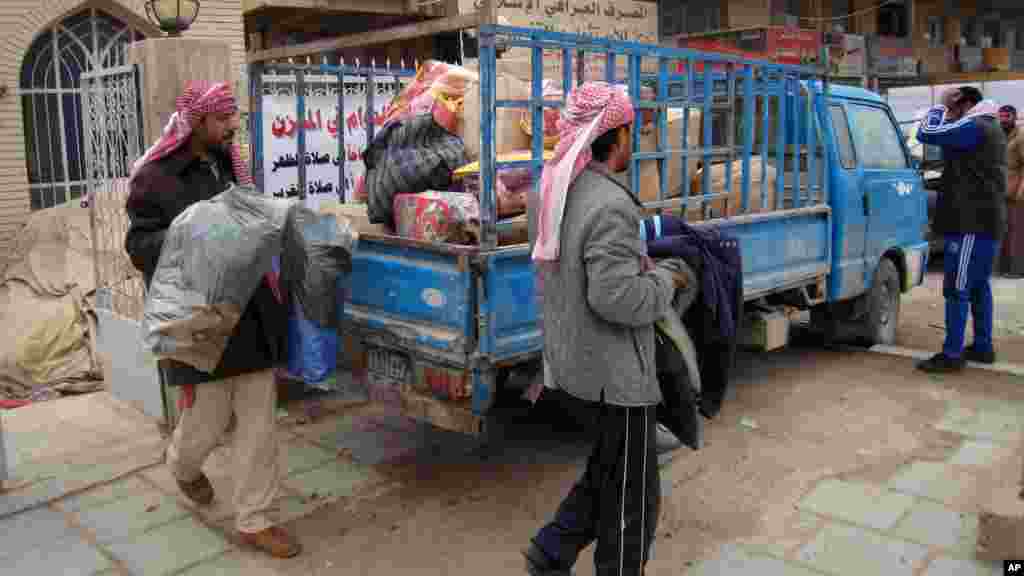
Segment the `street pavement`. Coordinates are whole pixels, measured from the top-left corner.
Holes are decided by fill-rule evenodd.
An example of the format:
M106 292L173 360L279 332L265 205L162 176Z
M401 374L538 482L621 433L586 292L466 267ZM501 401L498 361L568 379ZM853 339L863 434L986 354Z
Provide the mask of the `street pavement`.
M301 404L288 405L281 415L284 488L280 500L282 519L303 541L306 553L293 560L272 560L246 548L232 534L228 441L213 454L206 468L219 496L213 507L197 509L179 493L161 460L164 441L151 423L104 393L39 404L2 413L13 479L0 494L0 565L4 574L247 574L523 574L519 548L553 511L582 468L587 449L561 407L543 399L532 411L518 405L500 447L482 448L470 439L404 420L388 405L340 402L312 418ZM707 429L707 446L697 454L684 450L662 471L664 498L658 536L647 574L699 576L725 574L969 576L1002 574L1002 566L974 560L979 515L1020 479L1019 443L1024 433L1024 378L977 369L953 376L927 376L914 371L912 358L858 351L830 351L801 343L776 353L743 355L723 412ZM578 575L593 574L588 550L580 559Z

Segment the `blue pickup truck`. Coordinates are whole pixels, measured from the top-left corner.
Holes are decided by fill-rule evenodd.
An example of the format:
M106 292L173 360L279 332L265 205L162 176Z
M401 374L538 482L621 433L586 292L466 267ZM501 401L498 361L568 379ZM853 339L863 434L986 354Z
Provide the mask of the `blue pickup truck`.
M494 153L495 112L499 106L531 110L534 126L541 126L543 109L562 106L562 101L543 99L543 53L561 52L563 85L571 85L581 72L580 54L605 56L608 80L626 84L635 96L644 85L654 88L653 100L635 100L636 107L654 119L657 150L640 152L640 131L634 130L635 153L629 179L637 191L643 163L658 163L659 199L645 204L649 212L697 214L695 226L713 226L741 241L745 299L764 320L744 323L752 329L765 329L794 310L809 310L813 322L831 338L855 338L870 343L893 343L900 312L900 295L922 282L928 255L926 201L923 185L897 123L883 99L867 90L831 84L818 70L695 51L520 28L480 26L479 33L481 109L481 242L476 246L433 244L388 236L362 236L355 256L345 310L349 325L362 348L372 387L393 391L407 416L468 435L486 433L489 412L517 367L539 360L543 343L528 244L500 246L494 186L498 162ZM534 62L530 100L496 101L496 51L512 47L530 50ZM669 141L668 118L671 111L701 115L700 141ZM542 130L534 130L532 159L521 163L539 175L543 164ZM678 165L682 190L668 190L672 167ZM716 200L734 203L733 209L713 213L710 208ZM700 195L691 194L691 180L702 182ZM704 168L698 177L690 160L697 158ZM623 62L627 78L615 77Z

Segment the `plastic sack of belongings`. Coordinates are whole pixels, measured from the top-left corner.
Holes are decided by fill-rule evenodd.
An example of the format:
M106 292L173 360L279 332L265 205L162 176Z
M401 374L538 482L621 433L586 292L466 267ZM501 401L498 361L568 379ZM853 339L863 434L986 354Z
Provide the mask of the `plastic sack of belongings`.
M363 191L370 223L386 226L401 236L427 242L474 244L480 241L480 168L477 159L480 140L479 76L475 71L430 60L419 69L413 82L389 104L383 115L383 128L376 133L363 154L366 170ZM536 185L530 168L506 168L498 169L494 185L498 222L498 243L504 245L525 242L527 233L526 210L530 192ZM530 159L530 127L521 110L501 107L496 113L494 134L496 159L502 162ZM496 80L495 95L497 99L521 99L529 97L528 85L511 76L503 75ZM558 109L545 110L543 129L547 146L555 144ZM544 92L548 99L557 98L560 93L552 82L546 80ZM550 159L552 152L547 150L544 159Z
M288 373L313 387L330 391L334 387L339 345L338 330L341 324L345 281L351 269L351 258L355 236L348 221L330 214L320 215L306 209L294 209L286 220L280 269L281 283L290 314L288 322Z
M307 373L318 373L324 354L337 353L337 347L325 350L324 331L334 331L337 343L338 317L336 303L338 277L349 269L352 249L357 237L346 219L321 218L299 202L262 195L253 186L234 186L214 198L191 205L174 220L165 235L162 251L147 294L142 324L144 343L157 358L171 358L208 373L214 371L246 306L264 276L272 271L275 255L283 262L280 286L287 294L295 316L301 310L303 319L313 322L321 332L300 331L289 335L289 350L298 353L298 367L313 366Z
M480 81L477 73L462 67L431 60L421 66L412 82L398 95L391 101L382 114L381 120L385 125L393 121L430 113L439 125L453 134L459 134L465 96L470 88Z
M395 226L392 207L398 194L415 194L429 190L447 190L452 181L452 172L467 161L462 140L439 125L430 114L426 114L393 121L377 133L363 155L366 168L365 186L367 195L368 215L371 223Z

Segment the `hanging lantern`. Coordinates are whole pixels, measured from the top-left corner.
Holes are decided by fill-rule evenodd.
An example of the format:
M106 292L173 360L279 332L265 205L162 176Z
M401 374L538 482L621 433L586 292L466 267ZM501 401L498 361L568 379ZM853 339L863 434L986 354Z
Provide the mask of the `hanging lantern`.
M146 12L149 19L163 31L170 36L178 36L195 22L200 8L200 0L147 0L145 4Z

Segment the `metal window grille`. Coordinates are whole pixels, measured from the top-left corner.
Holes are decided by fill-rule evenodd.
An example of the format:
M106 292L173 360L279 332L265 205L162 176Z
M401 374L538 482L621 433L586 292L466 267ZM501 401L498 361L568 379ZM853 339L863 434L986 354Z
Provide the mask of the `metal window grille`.
M37 210L54 206L86 195L88 182L86 163L81 74L125 65L126 44L142 38L141 33L99 9L88 8L67 17L57 24L41 33L31 45L22 63L20 80L31 209Z

